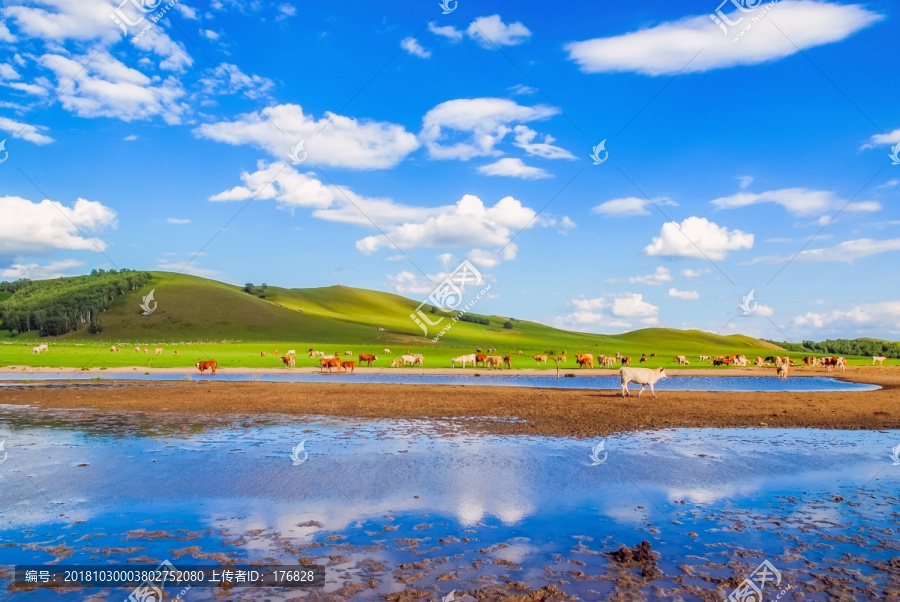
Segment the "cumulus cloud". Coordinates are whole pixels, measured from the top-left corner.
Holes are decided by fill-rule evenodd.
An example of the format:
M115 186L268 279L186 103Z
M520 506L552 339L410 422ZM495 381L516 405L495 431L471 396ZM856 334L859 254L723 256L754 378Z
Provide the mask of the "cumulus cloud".
M711 270L706 268L705 268L695 270L693 269L685 269L681 272L683 276L689 279L697 278L706 274L710 273Z
M459 41L463 38L464 32L450 25L444 26L437 26L435 22L428 22L428 28L430 32L454 42Z
M846 332L851 328L857 328L857 335L865 331L882 336L886 333L897 334L900 330L900 300L853 304L847 307L823 312L808 312L793 319L794 326L808 332L814 330L817 336L824 332Z
M684 220L679 224L668 222L663 225L659 237L654 237L652 243L643 249L645 255L679 258L707 258L711 260L722 260L728 257L728 251L753 248L754 235L738 230L729 230L706 219L692 216Z
M495 267L505 260L515 260L518 248L515 243L510 243L497 252L489 250L474 249L467 254L467 259L479 267L489 269Z
M85 250L104 250L107 244L99 238L88 237L86 233L97 233L107 228L116 226L116 213L100 203L79 198L71 208L58 202L45 199L38 204L23 198L14 196L0 197L0 255L11 256L44 254L56 249Z
M446 101L429 110L423 118L423 126L420 136L428 149L431 158L468 160L474 157L498 154L494 146L514 129L509 126L548 118L558 113L558 109L545 105L525 106L508 99L494 98L471 98ZM461 135L464 139L448 143L455 133L457 138Z
M420 45L416 38L408 37L401 40L401 47L409 54L421 58L431 58L431 52Z
M503 248L521 229L554 224L537 218L536 212L512 197L505 197L492 206L486 206L477 196L465 195L456 204L432 207L405 205L388 198L365 197L346 187L322 184L312 173L298 173L294 167L282 162L269 164L260 160L256 172L244 172L241 176L242 184L211 196L209 200L217 202L244 201L253 198L260 200L275 200L281 207L289 209L308 207L314 209L312 216L322 220L355 225L369 229L375 224L385 233L369 236L356 242L356 246L363 254L370 254L382 248L392 248L391 240L403 250L423 247L470 248L483 255L485 247ZM516 245L510 245L496 258L501 260L515 258Z
M900 128L884 134L878 134L871 137L869 145L865 145L864 148L871 148L875 146L892 145L900 143Z
M648 206L654 203L662 206L677 206L677 204L667 198L659 198L652 201L644 198L632 197L625 197L627 198L614 199L600 204L592 208L591 212L612 217L621 217L643 215L648 215L651 213Z
M64 108L82 117L112 117L128 122L160 116L167 124L179 124L186 106L178 100L185 95L180 83L173 75L159 82L134 69L128 67L103 50L85 68L81 62L87 63L89 56L74 60L59 54L46 54L39 58L40 64L54 72L61 90L58 98Z
M253 145L265 150L277 159L288 156L293 145L304 139L309 163L356 169L383 169L393 167L419 146L417 138L400 125L336 115L328 112L318 120L304 113L301 105L283 104L265 108L261 111L241 115L235 120L201 125L193 131L197 136L233 145Z
M7 268L0 270L0 278L10 280L23 279L40 280L57 278L68 275L64 271L84 265L82 261L71 259L63 259L65 260L54 261L44 265L33 263L26 264L16 263Z
M842 40L882 19L882 15L871 11L859 4L839 4L815 0L782 0L773 7L736 44L732 41L740 28L751 22L754 15L735 10L726 16L732 21L744 20L726 34L705 14L668 22L616 36L569 43L564 47L570 58L586 73L634 72L653 76L697 72L742 65L754 65L780 59L813 47ZM778 27L767 23L770 18Z
M604 297L572 299L566 306L571 312L555 318L551 323L556 327L570 330L590 332L609 332L626 330L634 327L635 321L642 326L658 324L659 307L644 301L642 295L627 293L608 298Z
M526 165L520 158L503 158L493 163L478 167L478 172L484 175L493 176L505 176L529 180L549 178L554 176L545 170L537 167Z
M520 22L515 22L508 24L504 24L499 14L480 17L472 21L465 33L483 47L491 49L500 46L518 45L530 38L532 32Z
M672 281L671 273L669 269L662 266L658 266L653 274L642 276L638 276L629 278L629 283L636 284L661 285L662 283Z
M177 225L182 225L189 224L191 220L190 219L178 218L167 218L167 223Z
M775 203L781 205L790 213L797 216L814 216L841 210L855 212L873 212L881 210L881 204L872 201L848 202L840 198L833 192L829 191L811 190L803 188L791 188L769 191L757 194L744 192L710 201L717 209L732 209L764 203Z
M457 204L428 210L432 214L422 221L409 221L386 228L389 239L383 235L369 236L357 242L356 247L365 254L369 254L383 247L392 248L391 241L402 249L425 247L441 247L458 248L491 246L503 247L520 228L535 226L536 212L512 197L505 197L492 206L487 206L476 196L466 194Z
M699 293L695 291L680 291L675 288L670 288L667 292L667 296L683 300L698 300L700 297Z

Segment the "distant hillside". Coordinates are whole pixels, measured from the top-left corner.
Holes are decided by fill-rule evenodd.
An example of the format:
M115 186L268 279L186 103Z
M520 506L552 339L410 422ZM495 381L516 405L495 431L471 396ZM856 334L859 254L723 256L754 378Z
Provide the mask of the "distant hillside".
M884 340L868 338L859 338L855 339L830 339L820 342L806 340L801 343L771 342L791 351L815 354L830 354L856 356L883 356L891 358L900 358L900 344Z
M393 294L341 286L305 289L290 289L268 286L266 299L244 292L243 288L200 277L163 272L150 272L149 281L141 287L118 296L101 315L102 333L93 334L84 329L64 335L65 339L127 341L294 341L312 344L343 343L350 345L402 346L495 347L502 350L517 349L575 353L614 354L618 352L639 357L641 353L674 354L722 354L733 353L760 354L779 349L776 345L740 335L720 336L695 330L684 331L664 328L645 329L619 335L600 335L568 332L525 320L510 320L510 328L504 328L505 316L482 316L489 324L457 322L439 343L433 343L410 318L420 302ZM143 315L141 301L153 289L157 308L149 315Z

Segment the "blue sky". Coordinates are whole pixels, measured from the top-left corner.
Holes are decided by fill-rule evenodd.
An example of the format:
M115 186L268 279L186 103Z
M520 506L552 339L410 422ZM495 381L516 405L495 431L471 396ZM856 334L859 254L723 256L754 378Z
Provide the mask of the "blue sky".
M893 276L900 246L900 167L889 157L900 140L900 63L894 59L899 19L895 4L803 0L567 3L450 2L448 15L437 2L319 3L204 1L114 3L106 0L5 0L0 3L0 133L9 156L0 165L0 279L51 277L113 267L179 270L239 284L249 281L299 287L345 285L391 291L421 300L465 258L473 262L492 286L474 311L532 319L574 330L610 333L657 325L793 340L865 336L900 339L900 290ZM608 159L596 166L589 154L604 139ZM756 310L745 316L738 304L753 289ZM291 149L302 140L304 161L293 165ZM109 17L118 8L129 36Z

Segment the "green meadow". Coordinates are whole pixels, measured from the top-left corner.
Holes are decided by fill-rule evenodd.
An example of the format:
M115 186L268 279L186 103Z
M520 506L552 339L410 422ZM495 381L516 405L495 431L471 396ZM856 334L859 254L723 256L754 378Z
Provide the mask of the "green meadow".
M275 368L284 366L278 357L293 348L297 353L297 366L318 366L318 361L307 356L310 347L328 354L351 351L355 360L359 352L378 355L374 366L389 367L391 359L409 351L425 355L425 368L450 367L451 357L493 347L498 355L512 354L514 368L545 368L530 358L535 354L567 352L568 360L562 367L575 370L575 353L631 356L636 366L641 354L657 354L645 366L675 366L673 355L686 355L694 367L711 367L697 362L697 356L743 354L752 359L757 356L784 355L785 351L772 344L742 335L721 336L694 330L654 328L607 336L569 332L508 316L485 316L488 325L458 321L437 343L426 337L410 317L420 303L394 294L340 286L292 290L269 285L266 299L246 293L243 288L203 278L166 272L153 272L147 285L118 296L109 308L100 314L102 331L93 335L85 328L57 337L40 337L33 331L13 337L0 333L0 366L27 366L93 368L130 367L143 368L193 368L194 362L215 359L222 368ZM152 289L157 308L144 316L139 304ZM51 349L39 355L32 354L32 347L46 342ZM871 358L848 358L852 364L871 364ZM446 319L429 333L431 337L450 319ZM164 349L160 356L153 354L156 347ZM111 345L121 348L121 352L110 352ZM807 354L791 353L797 359ZM551 360L546 369L556 368ZM512 328L503 327L508 320Z

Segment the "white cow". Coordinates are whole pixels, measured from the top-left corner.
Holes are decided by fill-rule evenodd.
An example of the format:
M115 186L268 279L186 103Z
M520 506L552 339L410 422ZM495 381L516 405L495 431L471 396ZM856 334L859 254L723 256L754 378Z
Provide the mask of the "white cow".
M681 355L677 356L676 357L677 362L678 360L679 365L689 365L689 362L686 357L687 356Z
M451 367L455 367L456 363L461 363L464 369L467 363L471 363L474 367L476 359L476 354L468 354L470 355L465 355L454 358L451 361Z
M873 366L877 363L881 364L879 365L883 365L883 363L887 358L884 356L874 356L872 357L873 361Z
M622 394L623 396L630 396L628 389L628 385L631 381L642 386L638 396L639 398L643 392L645 385L649 385L653 397L656 398L654 384L659 380L667 377L665 369L661 367L657 369L623 367L620 371Z
M409 355L403 354L400 359L403 365L409 364L410 365L414 365L418 362L418 358L413 355Z
M42 352L42 348L40 346L36 346L32 348L32 354L36 354L38 355Z
M344 354L346 356L352 356L353 354L353 352L351 351L345 351Z
M287 351L286 356L294 356L296 355L296 351L292 349Z
M387 348L386 348L382 351L386 354L391 354L391 350Z

